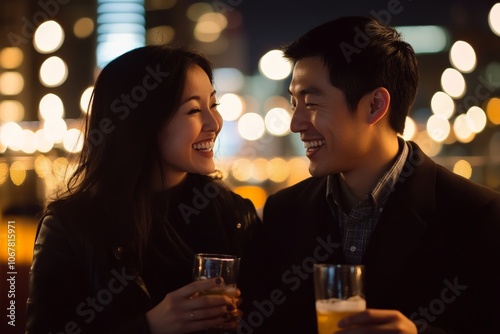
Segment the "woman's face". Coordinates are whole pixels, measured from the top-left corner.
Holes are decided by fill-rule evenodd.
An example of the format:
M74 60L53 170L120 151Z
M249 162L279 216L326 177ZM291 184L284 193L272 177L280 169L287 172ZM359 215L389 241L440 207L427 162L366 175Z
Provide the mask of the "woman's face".
M172 187L181 182L188 173L203 174L208 174L215 171L215 164L213 160L213 148L216 137L221 129L223 121L217 110L215 91L205 71L199 65L194 65L188 70L180 106L171 120L160 129L158 136L158 142L161 166L165 182L164 187Z

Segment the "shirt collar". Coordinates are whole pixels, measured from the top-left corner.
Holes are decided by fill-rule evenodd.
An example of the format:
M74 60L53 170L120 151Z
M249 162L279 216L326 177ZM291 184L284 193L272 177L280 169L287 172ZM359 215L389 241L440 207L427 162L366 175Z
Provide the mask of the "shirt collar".
M389 170L383 175L374 188L368 195L373 201L376 210L378 211L385 203L392 191L399 178L399 176L403 168L409 152L408 145L401 137L398 137L399 149L400 153L396 160ZM327 177L326 197L329 202L332 201L338 206L339 200L339 174L332 174Z

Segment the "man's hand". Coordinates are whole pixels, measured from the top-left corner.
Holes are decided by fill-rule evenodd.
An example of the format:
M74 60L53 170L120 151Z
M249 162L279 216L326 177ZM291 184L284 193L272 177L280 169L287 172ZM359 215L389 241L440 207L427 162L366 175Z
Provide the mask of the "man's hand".
M381 333L417 334L417 329L414 323L406 317L400 312L396 310L368 309L364 311L344 318L340 320L338 326L343 329L336 333L349 334L357 334L368 333L372 334Z

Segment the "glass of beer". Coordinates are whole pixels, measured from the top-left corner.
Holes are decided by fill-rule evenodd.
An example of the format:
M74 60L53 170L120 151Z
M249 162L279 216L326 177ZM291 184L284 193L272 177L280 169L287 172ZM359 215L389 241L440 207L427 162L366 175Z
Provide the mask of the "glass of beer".
M314 284L318 330L318 334L329 334L337 332L339 329L337 325L340 319L366 309L366 303L363 291L363 284L364 266L359 265L314 264Z
M200 292L200 294L223 294L232 297L236 297L238 275L239 273L240 258L232 255L200 253L195 255L194 267L193 270L194 280L198 280L221 277L224 282L222 286L206 291Z

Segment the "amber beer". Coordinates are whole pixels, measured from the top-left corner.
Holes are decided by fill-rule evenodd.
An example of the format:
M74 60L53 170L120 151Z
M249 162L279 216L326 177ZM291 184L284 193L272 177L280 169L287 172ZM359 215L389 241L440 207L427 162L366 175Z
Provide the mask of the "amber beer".
M363 291L363 286L364 266L359 265L314 264L314 285L318 330L318 334L329 334L337 332L339 329L337 325L340 320L345 317L362 311L366 309L366 303Z
M231 284L233 285L224 285L224 286L211 289L200 292L200 294L207 295L225 295L230 297L233 298L237 297L237 288L235 284Z
M316 300L316 308L318 328L318 334L329 334L337 332L340 329L337 325L340 320L345 317L365 310L366 306L366 301L361 297L349 300L340 300L336 299L322 300Z

